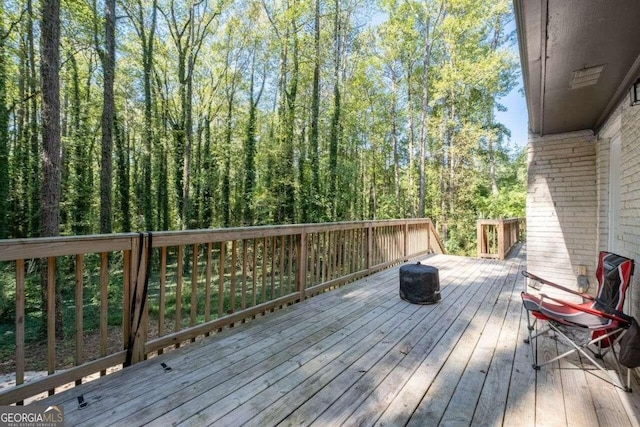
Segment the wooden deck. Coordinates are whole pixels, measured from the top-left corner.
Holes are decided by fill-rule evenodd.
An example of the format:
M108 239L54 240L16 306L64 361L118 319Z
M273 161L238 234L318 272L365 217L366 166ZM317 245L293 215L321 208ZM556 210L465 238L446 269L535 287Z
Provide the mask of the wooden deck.
M398 297L398 268L393 268L270 314L108 376L49 398L44 403L62 405L68 425L210 425L231 426L308 425L329 426L340 425L433 426L437 425L574 426L616 426L639 425L640 388L634 378L634 393L624 393L591 373L576 368L577 357L535 372L531 367L529 347L522 342L526 329L519 295L524 285L521 274L525 257L522 250L506 261L484 260L442 255L429 256L424 262L439 267L442 297L439 304L422 306L407 303ZM539 349L547 355L557 351L555 340L543 339ZM84 409L77 408L79 394L89 403Z

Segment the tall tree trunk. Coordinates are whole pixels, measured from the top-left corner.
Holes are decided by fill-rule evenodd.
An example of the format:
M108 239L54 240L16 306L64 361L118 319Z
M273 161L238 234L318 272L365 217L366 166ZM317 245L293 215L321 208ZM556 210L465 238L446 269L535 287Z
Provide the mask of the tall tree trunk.
M391 106L390 104L391 112L391 132L393 152L394 182L394 193L396 202L395 207L395 213L399 214L402 207L399 199L400 197L400 180L399 171L400 167L399 162L399 150L397 122L397 90L398 84L395 70L392 67L391 72L392 83L391 94Z
M115 112L114 91L115 63L115 0L105 0L105 8L104 12L105 24L104 31L105 35L104 50L99 49L103 70L103 107L101 121L101 162L100 185L100 232L104 234L112 232L112 162L114 117Z
M312 176L312 184L311 221L317 221L321 219L320 207L318 201L321 193L320 182L319 147L319 113L320 97L319 93L320 83L320 0L315 0L314 28L314 47L315 51L314 60L312 91L311 118L310 129L310 165Z
M243 214L244 225L252 225L254 222L254 214L252 206L255 183L256 128L256 116L257 106L260 100L266 79L263 75L262 86L257 96L254 95L255 87L255 50L254 50L251 69L249 101L249 114L247 126L245 145L245 158L244 167L245 171L243 193L243 201L244 205Z
M423 55L422 91L421 98L420 128L419 142L420 146L419 150L420 154L419 167L419 197L418 212L417 216L421 218L425 217L426 189L426 175L425 164L427 152L428 138L428 130L427 126L428 116L429 86L429 72L431 53L430 26L427 20L425 36L425 45Z
M39 89L38 84L36 61L35 40L35 31L34 27L35 15L32 5L32 0L27 0L27 6L28 26L27 37L28 49L27 58L29 66L28 93L29 99L28 106L28 130L27 135L30 148L29 162L30 166L30 175L28 180L29 200L28 216L29 220L27 236L35 236L41 234L44 226L41 222L42 210L40 189L44 185L40 161L41 153L41 147L38 135L40 131L39 129L37 112L38 108L37 93ZM58 99L58 117L59 115L59 97Z
M12 188L16 191L13 196L12 201L13 216L12 221L12 235L19 238L27 236L29 219L29 183L28 178L31 174L14 174L12 178ZM28 119L28 102L22 101L17 103L15 111L16 140L13 167L14 170L23 170L30 171L28 133L27 127ZM26 98L28 79L28 65L27 50L24 46L26 43L25 39L28 32L28 28L29 14L21 27L21 42L22 48L18 51L19 61L18 68L19 72L18 77L18 99L25 100Z
M213 220L213 190L215 187L214 182L214 168L215 168L211 146L212 141L211 134L211 120L208 115L204 120L204 162L203 160L204 177L202 201L202 217L203 227L207 228L212 226Z
M183 106L184 116L185 142L183 176L183 219L186 228L193 228L191 201L191 175L192 173L191 164L193 137L193 71L195 64L195 58L192 50L189 54L186 80L185 85L185 96ZM190 32L193 32L193 18L191 18Z
M335 221L338 217L337 207L338 205L337 200L338 154L339 140L340 132L339 132L341 116L340 72L341 56L342 45L341 34L340 1L336 0L335 5L334 28L334 100L333 112L331 120L331 125L329 147L329 184L328 197L330 201L331 211L331 219Z
M168 174L169 161L168 154L169 149L168 146L170 138L169 131L168 104L167 97L163 92L163 86L161 77L157 73L153 73L156 77L156 98L158 101L154 103L155 109L154 113L157 121L161 124L158 132L162 134L154 136L154 142L158 148L158 153L156 159L156 168L158 171L158 175L156 183L157 205L157 209L156 222L160 230L168 230L170 226L169 210L170 210L169 200L170 184Z
M114 131L116 151L117 185L119 204L119 209L122 216L122 222L121 227L123 232L130 232L132 229L132 225L130 207L130 194L129 190L130 182L130 162L128 152L128 147L126 143L126 138L124 130L116 116L114 119Z
M61 165L60 108L59 54L60 34L59 0L43 0L42 4L41 45L42 119L42 134L43 148L42 165L44 177L42 191L42 236L59 236L60 169Z
M153 0L152 4L151 19L151 23L148 30L149 32L148 37L144 37L143 42L143 58L144 80L145 114L145 133L144 137L145 141L146 151L145 166L144 187L145 197L144 204L145 226L147 230L154 230L153 217L153 211L151 198L152 190L152 164L151 160L153 149L153 143L154 137L153 133L152 110L152 96L151 83L153 68L154 50L157 9L157 0Z
M82 112L82 102L78 66L75 55L71 53L68 58L71 65L72 79L71 129L73 149L72 162L73 168L71 181L75 190L72 194L71 211L72 230L74 234L79 235L89 234L91 230L89 216L91 208L91 201L93 181L92 176L92 168L86 166L91 163L91 153L88 147L88 137L85 124L86 119Z
M415 140L414 111L412 100L412 96L413 92L411 88L412 68L411 60L407 60L407 72L406 76L407 86L408 123L408 132L409 130L408 143L409 168L407 172L408 174L408 184L410 204L410 215L412 218L416 216L415 201L414 170L414 154Z
M59 236L60 208L61 148L60 123L60 92L59 69L60 23L60 5L59 0L42 0L41 40L41 71L42 93L42 138L43 144L42 167L44 177L42 189L42 236ZM63 338L60 286L56 291L55 314L55 334L58 339ZM44 312L46 313L48 291L48 287L54 285L46 280L46 274L42 274L42 288Z
M152 197L153 193L152 185L153 167L152 158L154 150L153 115L153 97L152 86L154 51L155 36L157 17L157 0L152 0L149 10L143 5L142 1L138 0L135 10L129 9L127 5L123 5L128 16L135 28L140 39L142 50L143 84L144 98L144 122L143 139L145 149L143 153L143 176L142 207L145 229L154 230L154 221ZM144 19L150 14L150 23ZM160 211L159 204L156 210Z
M9 123L9 117L6 105L6 88L5 39L9 35L5 34L4 15L4 0L0 0L0 239L4 239L8 237L9 203L8 205L9 195L9 135L8 131Z
M496 166L494 148L494 135L492 131L488 137L488 145L489 167L490 179L492 194L496 198L499 194L499 190L497 180ZM495 19L493 36L490 48L493 53L498 49L502 32L502 18L499 14ZM489 129L495 129L494 119L495 120L494 108L495 104L495 94L489 94L489 99L487 103L488 113L488 124Z
M247 126L247 134L245 142L245 160L244 169L245 174L243 196L244 207L243 212L244 225L252 225L254 221L252 205L255 180L255 164L256 144L255 135L256 109L253 97L254 76L252 71L250 90L250 97L249 114Z
M299 77L299 46L297 25L295 21L295 17L292 17L291 23L292 51L292 71L288 89L285 93L286 103L286 123L285 146L284 154L285 158L285 166L287 173L287 177L285 181L284 196L284 221L288 223L295 222L296 199L295 196L295 173L294 168L295 158L295 150L296 108ZM296 5L294 0L291 7L295 9Z
M209 27L219 12L207 13L208 2L191 2L188 7L188 16L185 22L178 22L173 0L167 10L159 9L167 21L170 33L177 50L178 62L178 79L180 99L180 109L177 120L174 124L175 148L175 187L177 195L180 220L180 227L186 229L193 225L191 217L190 204L191 154L193 135L193 116L192 109L193 75L198 54L209 31ZM203 12L199 16L197 11Z
M497 180L496 166L494 148L493 135L490 135L488 139L488 144L489 166L490 178L492 193L493 196L496 197L499 195L499 190Z
M235 93L235 86L232 82L228 95L227 117L225 133L224 166L221 194L222 199L221 203L222 215L222 222L224 227L229 227L231 224L231 210L230 195L231 189L230 185L231 163L231 143L233 127L232 128L233 112L233 105ZM233 79L235 83L235 76Z

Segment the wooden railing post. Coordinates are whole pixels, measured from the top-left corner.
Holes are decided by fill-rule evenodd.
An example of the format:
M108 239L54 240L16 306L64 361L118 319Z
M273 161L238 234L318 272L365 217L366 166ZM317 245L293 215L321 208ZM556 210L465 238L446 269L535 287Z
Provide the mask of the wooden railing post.
M307 249L307 233L305 229L301 231L300 237L298 241L297 255L297 266L296 289L299 294L300 301L303 301L305 298L306 284L307 272L308 268Z
M147 235L142 239L132 238L131 253L131 259L129 263L130 291L129 306L130 318L129 337L128 343L130 356L129 364L134 364L145 359L145 343L147 336L147 330L146 301L143 301L144 297L144 286L146 270L148 248L146 247L149 243Z
M430 253L432 253L431 239L431 234L430 236L431 231L431 227L432 223L430 219L426 225L427 243L427 251Z

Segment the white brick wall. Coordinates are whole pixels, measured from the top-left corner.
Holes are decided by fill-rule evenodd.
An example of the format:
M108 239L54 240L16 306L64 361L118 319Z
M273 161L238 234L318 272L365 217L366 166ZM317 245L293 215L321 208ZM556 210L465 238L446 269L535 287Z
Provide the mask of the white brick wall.
M598 251L604 250L608 250L609 228L609 184L610 138L597 140L596 147L596 179L597 201L597 222L596 226L597 232L597 239L596 246Z
M636 264L640 263L640 106L629 106L626 99L620 107L621 121L621 194L620 231L620 254L635 259ZM632 285L630 299L630 305L634 316L639 317L640 309L640 264L636 266L636 272Z
M526 206L527 224L527 269L531 272L567 287L576 288L578 265L586 265L589 276L594 276L596 256L598 210L595 136L589 131L576 132L538 137L530 134L528 148L528 182Z

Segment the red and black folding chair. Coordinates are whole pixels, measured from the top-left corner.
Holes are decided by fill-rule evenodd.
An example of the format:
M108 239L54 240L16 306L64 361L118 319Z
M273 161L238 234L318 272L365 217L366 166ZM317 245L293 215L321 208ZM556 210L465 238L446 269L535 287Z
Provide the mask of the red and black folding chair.
M601 359L611 349L618 373L622 379L621 368L614 345L624 334L631 324L633 318L623 313L625 296L634 268L634 260L604 251L599 253L599 259L596 275L598 282L596 297L569 289L546 280L525 271L521 273L532 281L558 289L583 298L584 303L573 303L543 294L536 296L526 292L521 293L524 307L527 311L529 337L525 342L530 343L534 370L565 357L573 353L578 352L589 360L599 369L609 374L605 367L594 359ZM572 347L569 351L539 364L533 341L550 330ZM587 337L579 342L567 335L569 329L588 331ZM548 327L533 335L535 325L538 320L546 321ZM620 387L630 393L630 370L627 369L626 385Z

